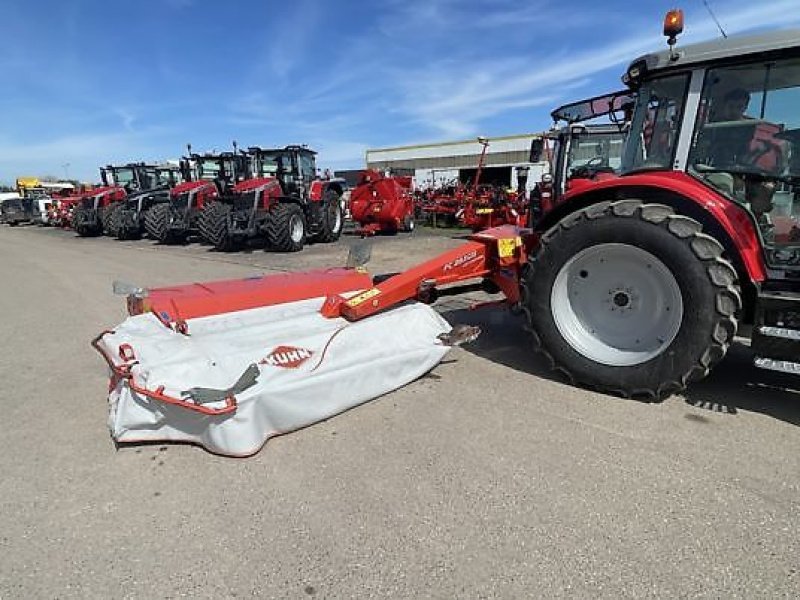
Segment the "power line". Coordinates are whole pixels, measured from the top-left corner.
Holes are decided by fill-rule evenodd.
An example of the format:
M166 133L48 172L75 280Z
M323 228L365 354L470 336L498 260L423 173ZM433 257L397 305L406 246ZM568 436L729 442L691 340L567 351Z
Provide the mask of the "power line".
M728 36L720 23L706 0L702 0L703 3L713 20L717 26L723 38L727 39Z

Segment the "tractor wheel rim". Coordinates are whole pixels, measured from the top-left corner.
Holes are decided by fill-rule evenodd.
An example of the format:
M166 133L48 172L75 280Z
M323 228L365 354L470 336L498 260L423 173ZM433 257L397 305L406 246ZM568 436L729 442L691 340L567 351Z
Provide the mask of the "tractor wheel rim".
M625 244L608 243L596 245L585 249L574 256L562 267L556 277L551 293L551 310L557 328L562 336L575 351L593 361L604 365L621 367L641 364L657 356L667 349L679 332L683 316L683 303L680 287L672 273L661 260L645 250Z
M302 240L304 233L304 227L302 219L299 215L293 215L290 221L290 237L293 243L298 243Z
M331 202L330 208L333 218L333 227L332 231L335 232L339 231L342 225L342 218L341 207L338 202Z

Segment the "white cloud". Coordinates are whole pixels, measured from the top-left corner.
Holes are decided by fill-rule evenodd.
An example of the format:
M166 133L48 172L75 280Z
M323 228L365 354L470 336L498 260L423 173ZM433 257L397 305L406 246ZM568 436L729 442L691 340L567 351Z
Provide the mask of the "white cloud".
M575 53L554 48L551 53L532 60L515 55L497 56L483 60L445 60L402 71L396 77L401 98L400 109L413 119L445 135L462 135L476 131L481 120L507 110L545 105L566 97L564 93L584 85L598 72L621 67L642 54L667 47L659 36L660 21L655 24L628 23L625 29L643 32L635 36L626 35L623 40ZM729 33L781 26L800 22L796 0L780 0L770 3L762 2L733 6L718 15ZM681 38L681 44L712 38L718 30L707 13L690 13L687 17L686 33ZM597 89L592 94L611 91Z
M157 145L149 137L133 133L113 134L97 133L92 134L66 136L42 142L28 142L0 138L0 162L3 166L3 171L0 175L0 180L13 180L21 174L63 173L63 164L69 163L69 176L88 181L98 180L98 167L102 164L143 160L152 160L158 156ZM31 168L35 168L35 173L31 173Z

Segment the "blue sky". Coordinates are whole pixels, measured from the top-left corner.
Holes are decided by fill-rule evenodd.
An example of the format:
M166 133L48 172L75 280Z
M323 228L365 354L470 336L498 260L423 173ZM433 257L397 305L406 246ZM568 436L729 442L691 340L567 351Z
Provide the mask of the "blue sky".
M66 163L69 176L94 181L101 163L178 158L188 141L198 150L228 148L233 138L243 145L280 145L305 142L318 151L320 167L361 168L366 148L538 131L549 126L549 111L557 104L619 88L623 67L638 54L665 47L661 32L663 16L675 0L527 0L382 0L369 1L177 0L28 0L5 0L0 6L3 29L0 56L0 182L12 182L18 175L64 175ZM800 25L799 0L708 0L729 33ZM683 43L719 35L701 0L683 0L687 23Z

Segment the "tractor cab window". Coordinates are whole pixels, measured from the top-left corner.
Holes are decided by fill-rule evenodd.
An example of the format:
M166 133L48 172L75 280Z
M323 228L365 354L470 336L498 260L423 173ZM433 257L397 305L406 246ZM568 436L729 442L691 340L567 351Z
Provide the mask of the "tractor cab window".
M160 169L156 171L156 182L157 186L163 186L172 185L180 180L180 174L175 171L168 169Z
M131 168L120 168L112 170L113 176L113 182L118 186L131 189L138 188L138 182L135 171Z
M151 189L157 185L158 177L158 172L154 169L148 168L140 171L140 175L139 184L141 185L141 189Z
M615 132L593 132L589 130L573 134L570 147L567 168L567 178L589 178L599 173L615 173L619 171L621 164L624 135L623 131Z
M314 178L316 174L315 169L315 160L313 155L304 153L300 155L299 160L300 164L301 176L304 180L310 180Z
M625 151L622 170L626 172L645 169L671 169L678 140L689 78L688 73L662 78L647 82L639 89L630 130L630 138Z
M260 177L276 177L278 170L278 153L272 152L264 152L259 155L258 166L258 171L257 175Z
M770 262L800 264L800 59L793 58L767 63L711 69L707 72L689 157L689 172L748 210L757 224L765 245L773 248L767 252Z
M213 180L219 178L225 178L231 175L227 172L222 161L217 159L206 159L198 162L198 169L200 178L204 180Z

